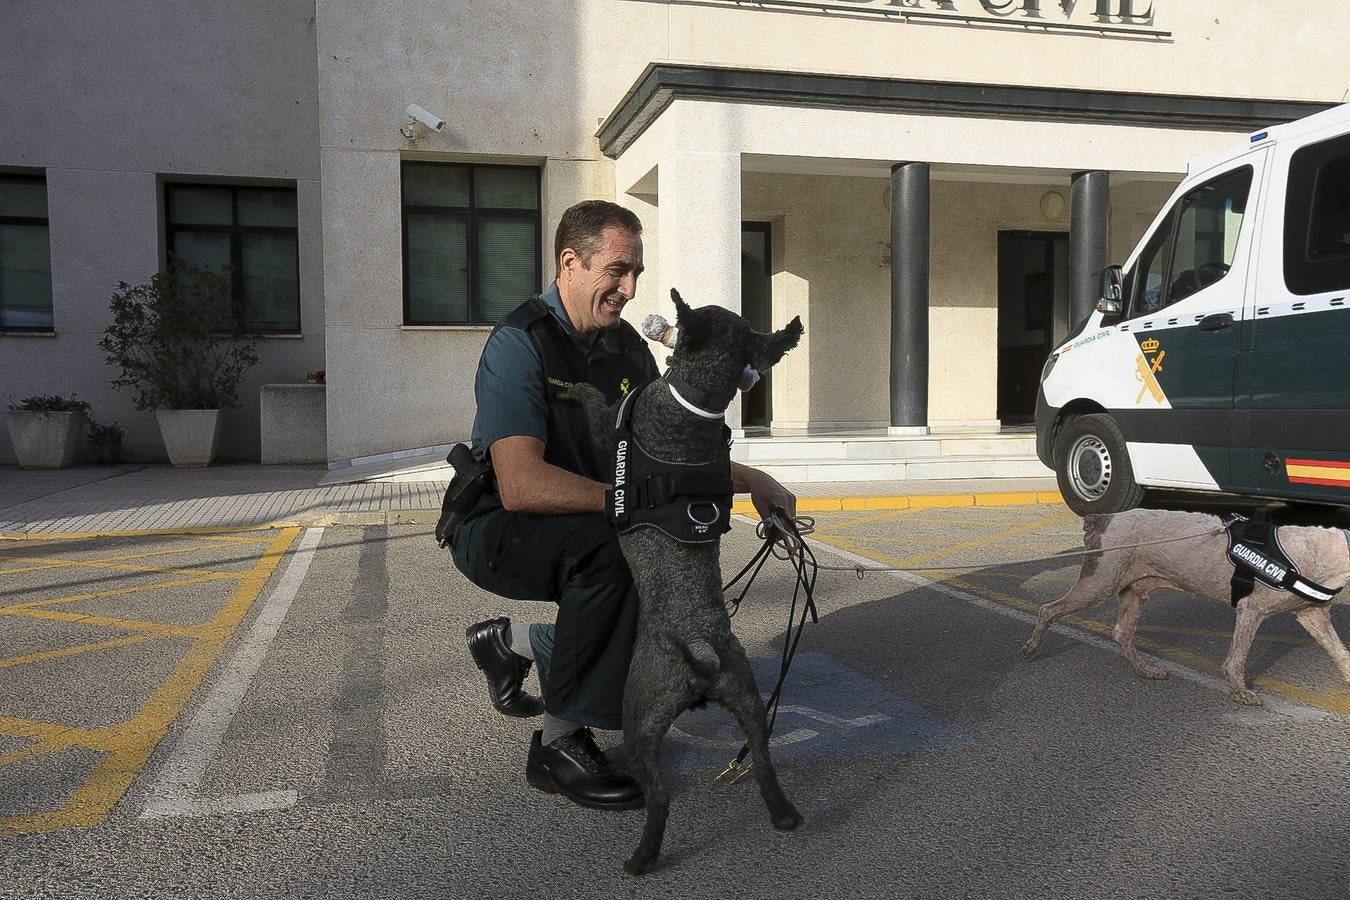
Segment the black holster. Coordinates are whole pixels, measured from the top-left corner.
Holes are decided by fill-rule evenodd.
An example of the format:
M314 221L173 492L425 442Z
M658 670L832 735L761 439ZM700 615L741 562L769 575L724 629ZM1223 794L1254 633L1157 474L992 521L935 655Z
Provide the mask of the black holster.
M455 473L447 488L443 500L441 514L435 529L435 539L440 547L444 548L451 542L458 527L476 507L483 494L492 487L492 473L489 465L475 460L469 447L464 444L456 444L451 449L446 459Z

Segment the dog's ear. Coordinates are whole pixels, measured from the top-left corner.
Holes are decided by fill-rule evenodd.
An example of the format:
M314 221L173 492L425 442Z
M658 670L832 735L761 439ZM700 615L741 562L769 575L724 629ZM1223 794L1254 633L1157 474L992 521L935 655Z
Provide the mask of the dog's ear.
M756 335L759 345L751 355L751 365L761 373L773 366L790 350L797 346L804 330L799 317L795 317L786 327L769 335Z
M705 342L711 335L711 324L706 317L694 310L685 303L676 289L671 288L671 296L677 309L676 322L678 329L678 342L686 349L692 349Z

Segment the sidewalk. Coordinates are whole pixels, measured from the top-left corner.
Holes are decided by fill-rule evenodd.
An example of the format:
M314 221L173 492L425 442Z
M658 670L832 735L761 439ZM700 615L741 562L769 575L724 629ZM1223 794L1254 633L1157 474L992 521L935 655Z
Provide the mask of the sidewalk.
M324 466L267 466L252 464L222 464L200 469L177 469L167 465L86 466L57 470L21 470L13 466L0 467L0 536L271 526L284 524L323 525L435 524L446 482L382 482L318 485L328 471ZM1053 477L948 481L837 482L786 485L799 497L799 512L851 509L898 509L926 506L1004 505L1061 502ZM736 502L737 513L752 512L747 498Z

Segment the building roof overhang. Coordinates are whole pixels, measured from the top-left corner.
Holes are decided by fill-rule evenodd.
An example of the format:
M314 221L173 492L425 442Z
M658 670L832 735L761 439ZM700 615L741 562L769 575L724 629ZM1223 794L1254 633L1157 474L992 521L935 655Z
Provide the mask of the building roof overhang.
M684 98L726 102L873 110L982 118L1004 118L1246 132L1290 121L1331 108L1334 103L1121 92L998 84L962 83L653 63L648 66L596 132L602 152L611 159L619 157L674 100Z

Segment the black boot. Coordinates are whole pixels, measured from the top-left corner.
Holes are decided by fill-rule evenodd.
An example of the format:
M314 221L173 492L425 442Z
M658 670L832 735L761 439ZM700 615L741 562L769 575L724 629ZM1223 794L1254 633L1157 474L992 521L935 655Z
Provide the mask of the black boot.
M581 806L605 810L639 809L644 803L641 787L632 776L612 764L596 744L589 728L581 728L546 745L541 744L541 731L534 731L527 763L527 780L534 787L548 793L560 793Z
M507 645L506 636L510 619L501 617L470 626L466 631L470 653L475 663L487 678L492 705L502 714L515 717L531 717L542 713L542 705L539 699L523 692L522 685L532 665L532 660L513 652Z

